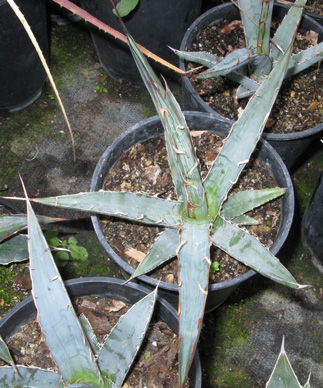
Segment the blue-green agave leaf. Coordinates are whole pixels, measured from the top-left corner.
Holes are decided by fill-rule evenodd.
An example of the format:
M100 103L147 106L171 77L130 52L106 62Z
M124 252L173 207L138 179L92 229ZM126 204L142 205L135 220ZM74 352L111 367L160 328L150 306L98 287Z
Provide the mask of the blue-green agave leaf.
M10 364L14 363L14 362L11 355L9 350L6 344L1 336L0 337L0 358L7 363Z
M0 357L2 360L10 365L19 376L19 373L16 366L14 361L6 344L1 336L0 337ZM1 379L0 382L1 384Z
M323 59L323 42L318 44L298 53L291 56L289 65L286 74L285 78L290 77L306 69L319 61Z
M229 196L227 200L223 204L221 214L226 220L231 220L236 217L241 215L262 205L270 201L279 197L285 193L285 189L279 188L267 188L269 189L257 190L248 190L235 193Z
M0 367L0 380L1 388L38 388L42 387L51 388L63 388L64 386L61 377L58 373L46 370L44 370L32 367L17 366L19 374L17 374L13 368L9 367Z
M27 242L27 235L19 234L15 236L0 243L0 265L6 265L15 262L20 262L28 259L29 256Z
M6 215L0 216L0 242L5 239L10 237L15 234L27 228L27 216L23 214L13 214L11 215ZM37 216L38 221L45 224L59 221L63 221L63 219L47 217L45 216Z
M91 192L72 195L66 195L54 197L32 199L33 201L47 205L106 215L112 216L148 224L155 224L163 226L178 226L180 217L182 204L179 202L166 200L137 193L123 192L100 191L98 192Z
M233 223L239 226L248 226L259 225L259 222L256 220L250 217L245 215L240 215L242 216L235 217L231 220Z
M98 384L102 381L102 377L95 361L94 356L87 341L77 317L63 282L58 271L51 253L33 210L27 197L27 210L28 234L28 245L30 261L30 271L32 282L32 291L35 303L38 313L38 317L46 342L64 380L66 383L87 382Z
M261 1L238 0L238 6L239 4L241 18L243 25L246 39L246 43L248 48L257 48L258 38L259 22L261 14Z
M265 247L254 237L247 232L218 216L215 220L211 234L212 240L215 245L236 259L258 272L258 273L286 286L293 288L300 288L307 287L298 284L297 282L289 272L271 252Z
M261 78L269 74L272 69L272 63L271 58L267 55L262 55L258 54L257 57L256 55L250 65L251 71L251 76L256 78L257 79Z
M204 66L211 68L214 66L224 58L220 57L214 54L213 54L206 52L197 52L183 51L175 49L172 49L176 55L185 60L195 62Z
M310 388L310 375L309 375L308 379L303 388Z
M252 62L259 55L255 51L247 48L238 49L233 51L226 55L223 59L218 62L211 68L199 74L197 78L202 79L210 78L220 76L224 76L230 73L234 70L236 70Z
M127 37L132 54L142 77L155 105L166 133L166 142L168 146L167 150L172 149L173 153L172 160L178 166L172 174L176 189L180 186L180 191L182 195L181 199L184 201L186 212L190 217L205 217L207 214L207 205L205 199L205 195L195 150L189 129L188 129L185 118L177 102L168 87L164 89L148 62L137 46L132 38L128 33Z
M76 384L69 385L66 387L73 388L100 388L102 387L96 384L90 383L74 383ZM106 388L108 388L107 385Z
M269 380L264 388L303 388L299 382L285 351L284 344L284 337L283 339L281 349L277 360ZM303 387L309 387L309 380L306 386Z
M223 59L223 57L219 57L213 54L205 52L188 52L184 51L174 50L175 53L180 57L184 59L196 62L209 68L211 68L217 64L217 63ZM248 94L237 98L243 98L248 97L252 95L249 90L255 91L259 88L260 84L256 81L248 77L240 71L244 68L240 66L239 71L231 71L225 75L226 77L233 81L238 83L244 87L248 89Z
M96 357L99 353L100 349L100 344L87 317L83 314L79 315L79 320L83 330L90 345L93 353Z
M287 67L291 50L291 46L279 63L272 71L265 82L261 85L257 92L250 100L247 106L237 122L231 128L230 135L226 140L221 150L204 182L209 207L210 215L214 217L218 214L222 203L233 185L237 180L241 172L248 161L262 133L269 115L278 93Z
M179 245L179 239L177 234L177 230L173 229L165 229L158 237L154 244L150 249L144 259L137 268L135 272L131 277L131 279L145 274L151 271L160 265L164 263L170 259L176 256L176 251Z
M257 91L260 86L266 79L266 77L261 78L256 81L248 77L245 76L240 80L237 82L241 84L240 85L237 89L236 94L237 99L241 99L250 97Z
M103 375L114 383L117 388L121 387L123 381L143 341L151 319L153 312L157 296L157 287L153 292L149 294L132 306L125 315L121 318L108 337L102 349L98 359L98 363Z
M273 40L276 43L271 45L271 55L274 61L278 61L287 50L291 44L297 31L303 12L303 7L295 6L291 6L288 12L279 26L274 35ZM308 0L296 0L294 4L297 5L305 5Z
M271 25L272 13L274 2L273 0L263 0L262 5L261 14L259 20L259 27L257 43L257 50L259 54L264 54L269 55L270 47L270 31Z
M178 250L179 264L179 319L180 327L179 331L180 335L180 351L179 355L180 363L180 387L184 386L183 385L193 358L200 332L203 320L205 304L208 291L209 272L210 264L210 249L209 222L205 221L188 220L184 222L181 232L181 242Z

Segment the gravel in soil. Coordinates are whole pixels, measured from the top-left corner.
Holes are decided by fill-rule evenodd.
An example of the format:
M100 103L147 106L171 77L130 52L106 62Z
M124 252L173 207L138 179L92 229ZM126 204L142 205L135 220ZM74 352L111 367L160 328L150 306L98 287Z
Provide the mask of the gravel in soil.
M177 386L178 378L178 363L177 359L178 347L178 342L177 335L170 329L168 325L160 321L152 321L149 327L142 346L132 367L123 385L123 388L147 387L152 388L172 388ZM22 365L36 366L45 369L51 368L57 370L56 365L50 354L36 317L31 322L23 325L15 335L11 337L7 343L16 363ZM131 308L122 301L114 300L110 300L97 297L77 298L73 303L78 316L84 314L90 322L93 329L101 345L107 336L122 316ZM191 385L189 379L185 386L187 388ZM5 364L0 360L0 366Z
M266 125L265 131L273 133L286 133L297 132L314 127L322 122L323 108L323 67L316 63L308 69L284 81L277 99ZM216 77L203 80L191 76L190 81L197 92L207 105L225 117L236 120L247 104L248 99L237 100L235 97L238 84L223 77ZM243 28L240 20L235 20L229 23L225 21L211 27L204 27L200 32L191 46L186 49L189 51L205 51L220 56L224 56L236 49L245 47ZM318 34L313 31L299 31L296 37L293 53L296 53L318 43ZM195 68L197 64L187 63L187 70ZM277 27L277 23L273 21L273 32Z
M176 200L176 195L168 163L167 154L163 136L132 147L129 151L125 152L108 174L104 190L142 192L149 195ZM101 218L102 229L109 243L120 257L135 269L147 253L159 234L164 230L160 227L143 225L111 217ZM245 228L252 234L258 237L260 241L269 248L273 243L278 229L280 210L280 200L278 199L253 211L248 215L255 218L260 225ZM221 137L205 132L193 132L193 140L201 165L202 177L206 176L207 172L215 159L223 143ZM272 187L276 187L274 180L255 157L250 162L249 167L243 171L237 183L233 188L232 192L250 189L256 189ZM220 263L220 270L212 275L211 282L217 282L228 280L245 273L249 268L213 246L211 250L211 259ZM177 274L178 268L177 259L175 258L166 264L153 271L149 276L170 283L177 283L178 279Z

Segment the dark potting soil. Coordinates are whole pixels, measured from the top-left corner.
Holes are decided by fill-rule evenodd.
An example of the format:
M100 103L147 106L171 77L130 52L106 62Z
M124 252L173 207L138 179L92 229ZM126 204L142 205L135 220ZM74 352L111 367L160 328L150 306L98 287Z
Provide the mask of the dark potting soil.
M295 76L284 81L264 131L274 133L288 133L297 132L314 127L322 122L323 112L323 66L316 64ZM218 77L200 80L191 76L190 81L197 92L207 105L225 117L237 120L249 99L236 100L235 96L238 84L223 77ZM243 28L240 20L230 22L224 21L217 25L203 28L193 44L187 51L205 51L219 56L223 56L236 49L245 47ZM299 31L294 46L294 53L301 51L317 43L317 33L313 31ZM198 66L193 63L187 63L187 71ZM273 31L276 31L277 24L273 21Z
M163 136L135 146L128 151L124 153L108 174L104 190L142 192L152 196L157 194L161 198L177 199L168 163L165 145ZM107 240L119 256L135 269L145 256L157 237L163 231L161 227L150 226L134 223L111 217L101 218L102 228ZM270 248L277 234L280 212L280 200L278 199L252 211L249 215L257 219L259 225L245 228L252 234L258 237L261 242ZM204 132L196 132L192 131L193 140L201 165L202 177L206 176L207 172L222 146L222 140L219 136ZM255 157L249 163L249 168L245 168L241 175L232 192L250 189L256 189L276 187L274 180ZM220 263L220 270L211 276L210 281L215 282L229 280L246 272L249 268L213 246L211 250L211 259ZM153 271L149 276L170 283L177 283L178 264L176 257L166 264Z
M178 363L177 359L178 347L178 342L177 335L170 329L168 325L160 321L152 321L149 327L142 345L135 361L122 387L127 388L147 387L152 388L172 388L178 386ZM52 359L36 318L34 318L31 322L23 325L17 333L8 340L7 344L16 363L20 365L36 366L45 369L51 368L57 370L54 360ZM73 303L78 316L84 314L88 319L100 343L103 343L105 338L123 315L131 308L122 301L104 299L97 297L77 298ZM186 388L190 387L189 379L185 385ZM6 365L0 360L0 366Z
M320 0L308 0L306 4L305 10L311 13L323 15L323 2ZM291 2L295 2L295 0L290 0Z

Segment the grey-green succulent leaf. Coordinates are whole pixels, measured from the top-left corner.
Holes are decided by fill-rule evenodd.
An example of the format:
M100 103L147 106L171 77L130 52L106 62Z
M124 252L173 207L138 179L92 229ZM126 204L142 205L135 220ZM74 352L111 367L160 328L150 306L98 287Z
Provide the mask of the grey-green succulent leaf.
M283 195L286 190L282 188L267 188L269 189L257 190L248 190L235 193L229 196L227 200L223 204L220 214L227 220L231 220L266 203L275 199Z
M272 280L292 288L302 288L307 286L299 285L290 273L271 252L256 239L247 232L218 216L214 223L211 234L212 240L215 245L233 257L256 271L262 275L267 277Z
M253 48L257 48L258 39L259 27L258 23L261 15L261 2L259 1L242 0L238 0L239 9L241 10L240 15L241 13L241 18L243 25L246 39L247 47Z
M13 214L7 215L0 216L0 242L23 230L27 228L27 216L23 214ZM38 221L45 224L60 221L64 219L53 218L44 216L37 216Z
M165 136L167 145L173 152L171 156L172 163L170 165L171 169L176 164L174 183L177 190L179 185L185 206L186 212L190 217L204 218L207 214L207 205L198 162L190 132L187 126L185 118L176 100L168 88L165 89L160 82L144 56L138 48L135 42L131 36L127 34L129 44L131 51L144 82L151 96L162 123L165 130ZM181 182L178 181L181 176Z
M98 385L93 383L77 383L69 385L66 387L73 388L100 388L102 387ZM105 388L109 388L111 387L107 387Z
M98 362L100 369L105 377L109 379L117 388L121 387L122 383L142 343L149 325L153 312L157 296L157 287L155 290L133 305L119 321L109 335L99 355Z
M291 6L288 12L279 26L274 35L273 40L274 44L271 45L271 55L274 61L278 61L291 44L293 40L299 25L303 12L303 7L295 6ZM294 4L297 5L305 5L308 0L296 0Z
M250 97L258 90L260 86L266 79L266 77L261 78L256 81L248 77L244 76L243 79L240 79L236 81L241 85L237 88L236 93L236 97L237 99L241 99Z
M173 52L183 59L192 61L198 63L207 67L210 69L224 58L205 52L190 52L175 50L174 48ZM248 77L241 70L244 68L239 66L239 71L234 70L226 74L226 77L235 82L251 90L258 90L259 86L258 80L256 81ZM244 97L238 97L243 99ZM249 94L252 95L253 93Z
M32 282L33 296L38 313L38 317L46 342L63 378L66 383L87 382L98 384L103 381L92 352L81 327L61 277L58 271L51 253L36 217L28 199L26 197L27 209L28 235L28 245L30 261L30 271Z
M183 51L175 49L172 49L174 53L180 57L181 58L187 60L185 61L190 61L198 63L209 68L211 68L217 64L217 63L223 59L223 57L220 57L214 54L213 54L206 52L195 52Z
M283 339L281 349L277 360L271 375L265 387L266 388L310 388L309 381L302 387L298 380L296 375L289 360L285 351L284 344L284 337Z
M143 260L137 268L135 272L131 277L131 279L145 274L153 270L170 259L176 256L176 252L179 245L179 238L176 229L167 229L160 234L151 248Z
M17 366L19 374L17 374L13 368L9 367L0 367L0 380L1 388L38 388L42 387L51 388L62 388L65 386L62 381L61 377L58 373L46 370L39 369L33 367Z
M0 337L0 358L4 361L9 364L11 364L14 362L11 355L9 350L6 344L1 336Z
M231 128L230 134L216 159L205 180L204 184L210 214L213 218L218 214L219 210L229 191L238 178L242 170L247 163L258 141L261 136L272 107L278 94L288 63L291 51L291 46L277 65L272 71L266 80L260 87L257 92L250 100L247 106L237 122Z
M7 239L0 244L0 265L7 265L14 262L19 262L27 260L29 256L27 242L27 235L19 234L11 238Z
M206 300L208 291L209 272L210 264L210 244L211 244L209 232L210 225L209 221L186 220L180 232L180 245L177 252L179 259L179 307L178 311L179 315L180 350L179 354L180 362L180 387L183 386L192 361L202 325Z
M306 69L316 63L323 59L323 42L318 44L298 53L291 56L289 65L286 73L285 78L290 77Z
M244 215L240 215L242 216L235 217L231 220L233 223L239 226L248 226L259 225L259 222L251 217Z
M9 349L1 336L0 337L0 358L5 362L11 366L18 375L19 375L19 373L16 366L14 361L9 350ZM1 384L1 379L0 382Z
M250 77L254 78L259 79L264 77L270 73L272 69L272 63L271 58L267 55L258 54L253 60L250 65L251 72Z
M197 78L202 79L210 78L220 76L224 76L230 73L234 70L238 70L239 68L251 63L259 56L255 50L246 48L240 48L242 49L237 49L233 51L228 54L214 65L214 66L207 70L199 74Z
M273 9L274 1L270 0L263 0L262 5L261 14L259 20L259 25L257 43L257 50L259 54L264 54L268 57L270 50L270 33L272 14Z
M101 347L100 349L100 344L89 321L85 315L81 314L79 317L79 321L90 345L94 356L96 356L99 354Z
M181 210L183 205L179 202L166 200L138 193L122 192L101 191L97 192L80 193L73 195L66 195L54 197L32 199L35 202L52 206L112 216L147 224L151 224L163 226L174 227L180 224Z

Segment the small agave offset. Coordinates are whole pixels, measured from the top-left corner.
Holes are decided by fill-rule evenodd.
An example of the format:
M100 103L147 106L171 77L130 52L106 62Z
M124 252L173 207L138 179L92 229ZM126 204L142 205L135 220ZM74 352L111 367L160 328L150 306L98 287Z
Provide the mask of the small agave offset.
M178 312L179 316L180 355L179 386L183 386L194 354L203 321L204 309L208 291L210 260L210 246L213 244L268 278L293 288L302 288L283 265L255 238L239 227L240 221L245 225L248 219L245 213L284 193L284 189L259 190L251 190L227 196L248 161L261 135L267 119L276 98L288 65L291 49L291 44L278 63L250 101L239 120L233 125L221 151L210 170L206 178L202 180L198 161L187 124L178 104L168 88L165 89L129 34L129 44L142 77L151 96L164 126L168 157L178 201L165 200L138 193L100 191L36 199L32 201L48 205L113 216L148 224L163 226L165 230L159 237L133 276L134 277L147 273L172 257L177 256L179 260L179 288L180 300Z
M178 56L186 60L198 63L209 68L196 76L201 79L224 76L240 84L237 90L236 98L245 98L253 95L264 81L273 68L277 65L289 46L293 37L297 30L302 16L304 6L306 5L307 0L297 0L291 4L291 8L277 29L271 40L270 36L270 32L274 0L239 0L233 3L239 8L245 35L246 47L232 51L224 57L220 57L207 52L192 52L173 50ZM323 42L291 56L285 76L285 78L290 77L306 69L323 58Z
M82 388L120 388L143 340L152 316L157 295L157 289L146 296L130 308L113 329L104 343L100 346L89 322L86 317L82 316L78 319L39 224L28 199L27 201L28 245L30 264L30 271L32 282L32 292L38 313L38 319L47 345L58 368L58 372L31 367L15 365L14 361L7 346L0 336L0 358L12 366L8 367L0 367L0 388L38 388L42 387L51 388L75 387Z

